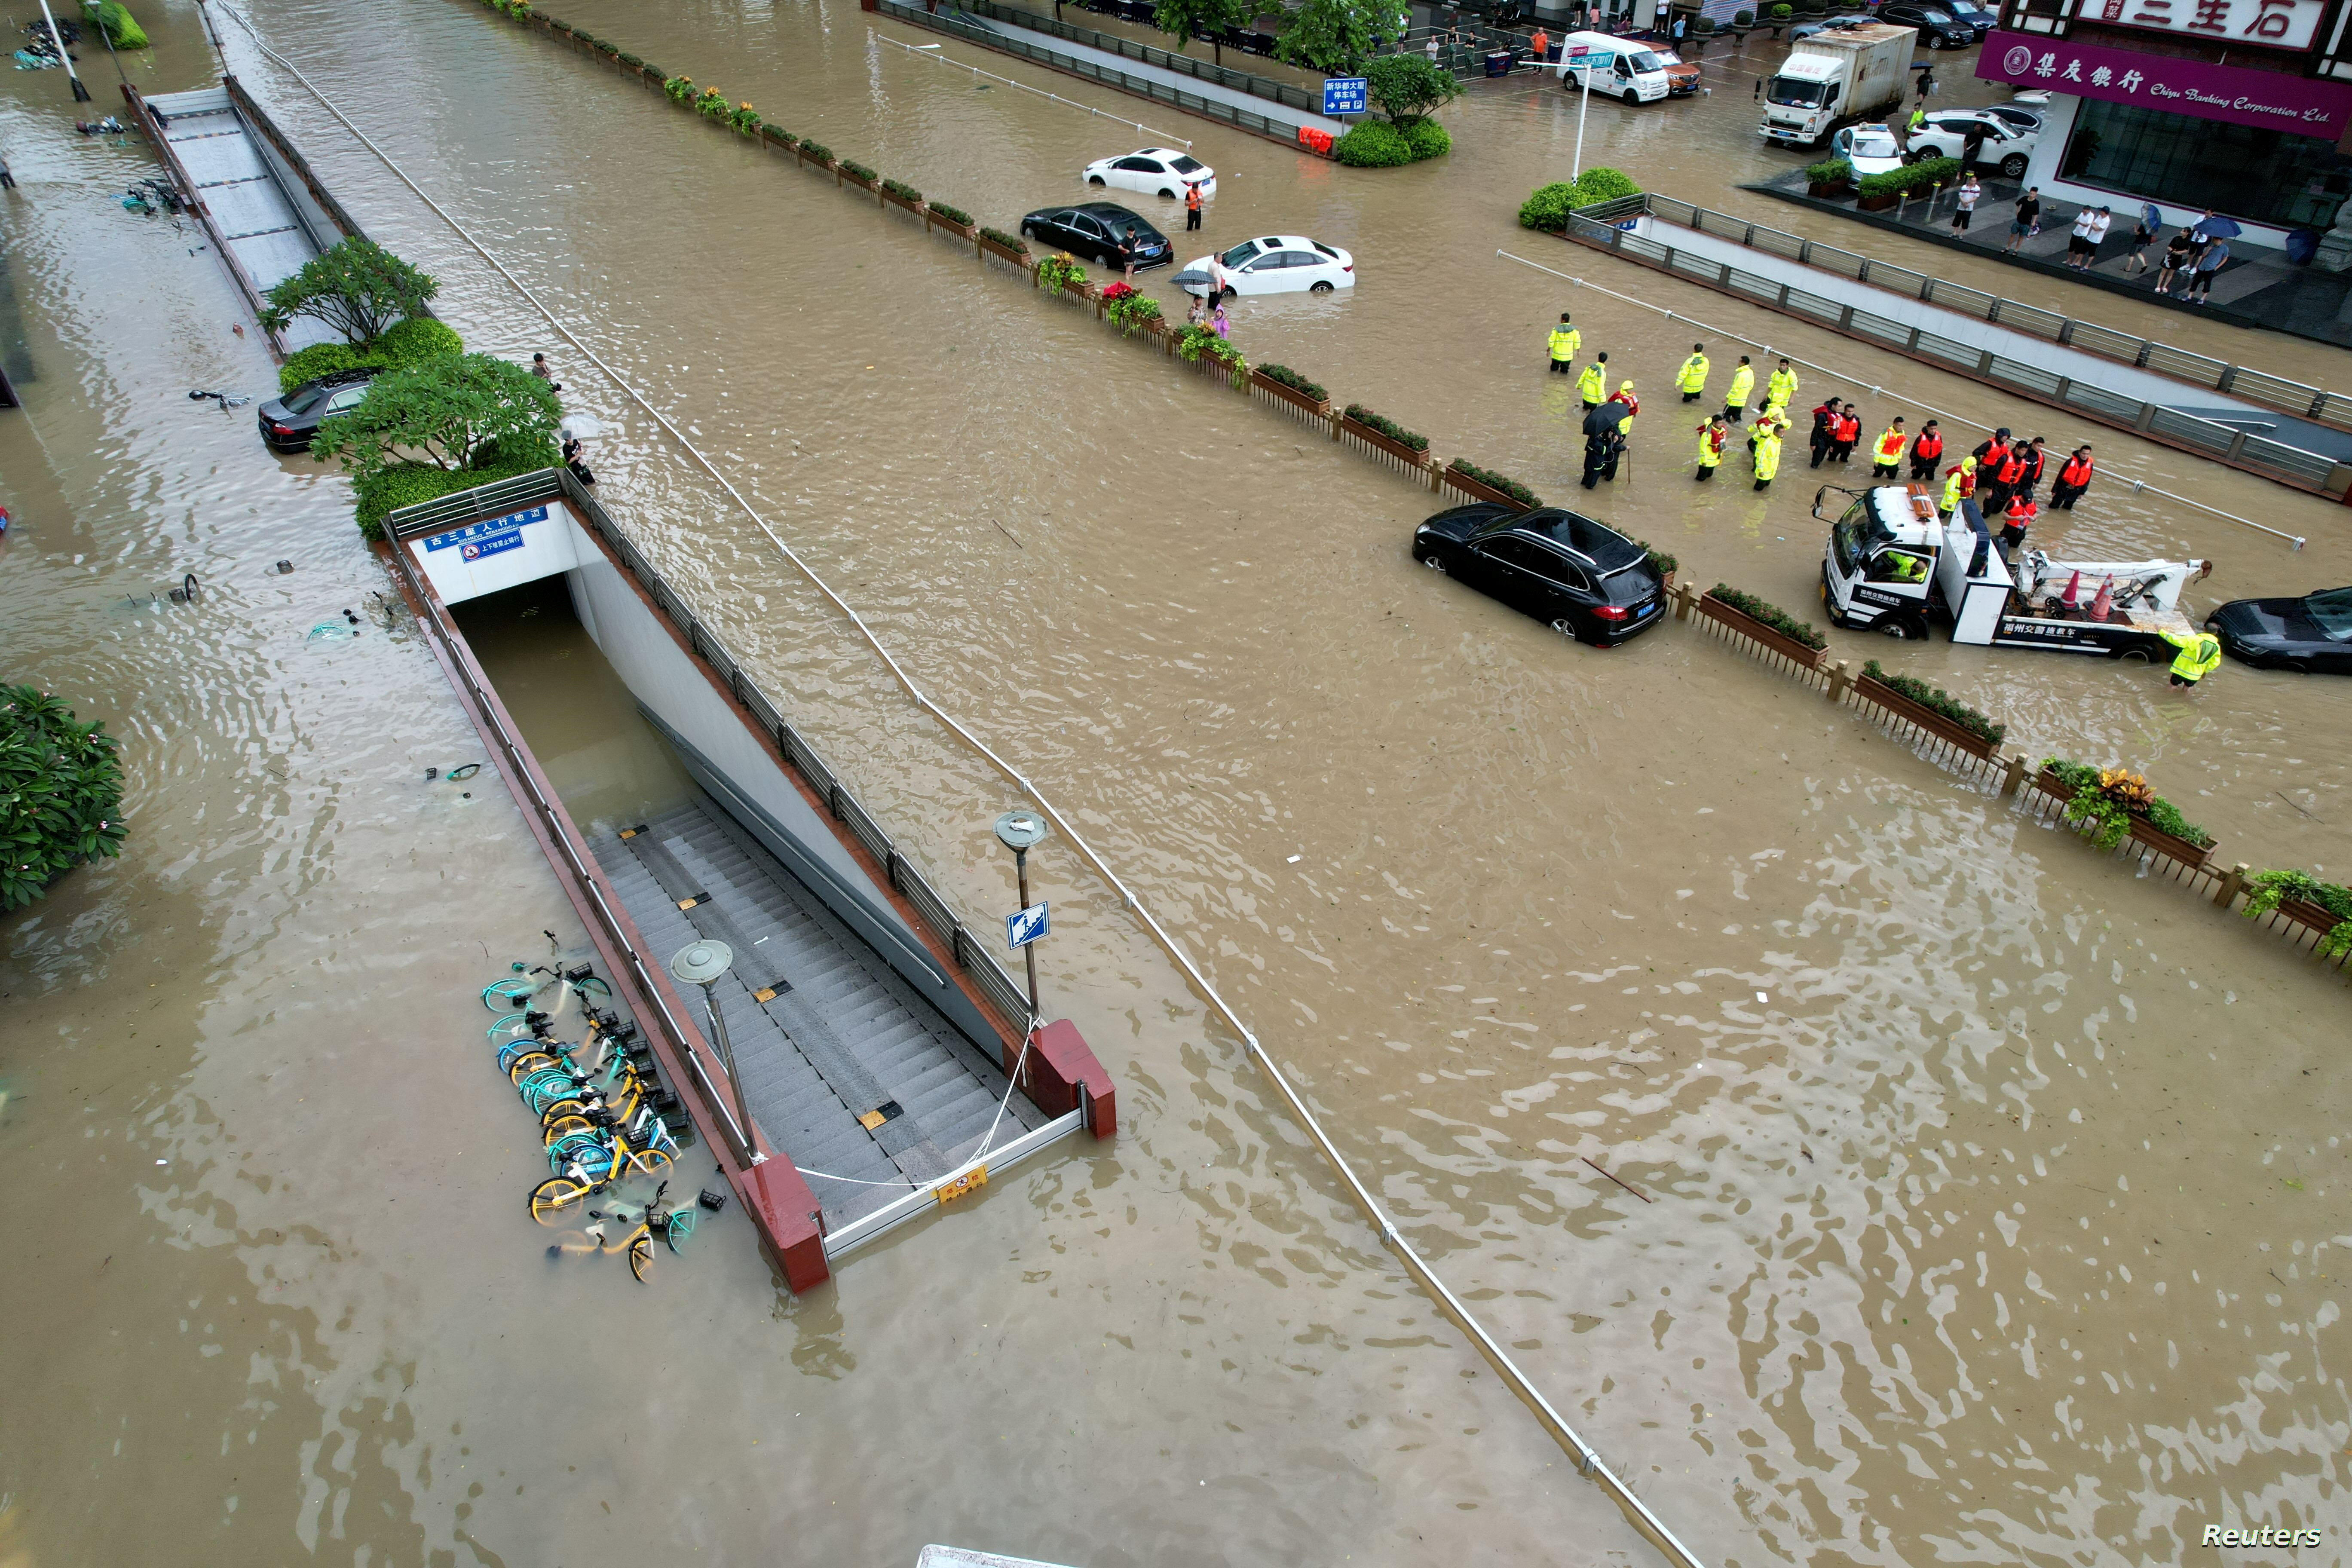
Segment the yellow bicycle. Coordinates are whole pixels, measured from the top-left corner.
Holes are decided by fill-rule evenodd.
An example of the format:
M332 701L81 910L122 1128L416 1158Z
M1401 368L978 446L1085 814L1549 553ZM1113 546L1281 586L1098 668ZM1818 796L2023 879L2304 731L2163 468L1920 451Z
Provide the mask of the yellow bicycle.
M667 1181L659 1184L652 1199L639 1211L635 1226L617 1242L606 1242L604 1223L609 1219L628 1223L630 1216L624 1205L589 1212L591 1223L583 1230L583 1241L551 1243L547 1250L551 1258L570 1253L625 1252L633 1276L643 1282L653 1262L653 1239L657 1234L675 1255L694 1230L696 1216L693 1207L664 1207Z

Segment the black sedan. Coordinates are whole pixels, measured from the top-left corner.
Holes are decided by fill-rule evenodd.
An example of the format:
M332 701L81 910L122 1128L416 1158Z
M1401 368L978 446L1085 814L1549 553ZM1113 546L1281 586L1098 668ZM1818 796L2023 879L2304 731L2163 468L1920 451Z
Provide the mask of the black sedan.
M1916 28L1925 46L1932 49L1957 49L1976 42L1979 31L1968 20L1939 5L1914 3L1909 0L1892 0L1879 8L1875 16L1880 22Z
M1172 263L1172 248L1165 236L1140 216L1117 204L1098 200L1076 205L1036 209L1024 216L1020 225L1021 235L1105 266L1116 265L1120 237L1130 231L1134 237L1134 265L1139 270Z
M1490 502L1454 508L1428 519L1415 530L1413 558L1545 622L1574 640L1606 647L1628 640L1662 618L1663 581L1642 547L1592 519L1550 507L1522 513Z
M264 404L257 419L262 438L272 450L289 453L307 450L324 419L348 411L363 400L370 382L383 372L376 366L336 373L301 384L280 399Z
M2215 609L2205 623L2230 655L2251 665L2306 673L2352 673L2352 585L2315 593L2301 598L2273 598L2231 601Z

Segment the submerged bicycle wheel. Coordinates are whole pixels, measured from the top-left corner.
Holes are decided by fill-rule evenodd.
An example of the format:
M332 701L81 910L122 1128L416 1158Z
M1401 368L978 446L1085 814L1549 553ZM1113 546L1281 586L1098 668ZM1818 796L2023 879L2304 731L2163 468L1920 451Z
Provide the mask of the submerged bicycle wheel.
M593 1189L585 1184L570 1177L558 1175L548 1179L533 1189L528 1203L534 1220L544 1226L553 1226L564 1223L583 1205Z
M651 1176L660 1176L667 1173L674 1163L669 1153L660 1148L649 1148L634 1152L630 1158L630 1163L635 1172Z
M550 1068L560 1068L562 1064L556 1056L543 1050L534 1048L526 1050L513 1058L507 1068L510 1079L519 1089L532 1073Z
M530 980L518 978L499 981L485 987L481 994L485 1006L494 1012L511 1011L526 1004L538 989L537 984Z
M594 1124L584 1116L574 1113L567 1113L554 1117L547 1122L545 1129L545 1142L551 1148L562 1139L575 1134L594 1131Z
M674 1212L669 1215L665 1233L665 1239L672 1253L679 1253L683 1242L689 1238L696 1226L696 1212L691 1208L684 1208Z
M641 1230L631 1241L628 1251L629 1266L634 1276L640 1281L645 1280L653 1260L653 1249L650 1237Z

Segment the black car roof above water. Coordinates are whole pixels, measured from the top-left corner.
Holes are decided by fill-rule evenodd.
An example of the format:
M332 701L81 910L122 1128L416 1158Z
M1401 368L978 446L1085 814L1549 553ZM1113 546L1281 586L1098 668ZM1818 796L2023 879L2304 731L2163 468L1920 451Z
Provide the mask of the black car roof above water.
M1089 202L1079 205L1075 210L1107 219L1131 224L1137 227L1139 232L1159 232L1144 218L1131 210L1118 204L1108 202Z
M1614 571L1645 559L1645 552L1622 535L1594 520L1559 509L1547 508L1497 518L1477 531L1482 534L1518 530L1544 536L1592 562L1602 573Z

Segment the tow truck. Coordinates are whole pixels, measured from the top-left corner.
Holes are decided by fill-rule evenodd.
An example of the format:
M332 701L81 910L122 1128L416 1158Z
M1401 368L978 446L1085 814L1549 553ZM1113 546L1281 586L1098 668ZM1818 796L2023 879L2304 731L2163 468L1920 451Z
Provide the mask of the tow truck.
M1940 515L1925 484L1822 488L1812 503L1815 519L1832 523L1821 574L1824 605L1836 626L1923 640L1931 623L1944 625L1956 644L2043 649L2147 661L2172 658L2165 632L2193 636L2197 629L2178 606L2185 584L2210 574L2211 561L2077 562L2054 559L2030 546L2012 552L1993 535L1974 501L1965 499L1948 518ZM1834 495L1848 502L1833 519L1822 510Z

